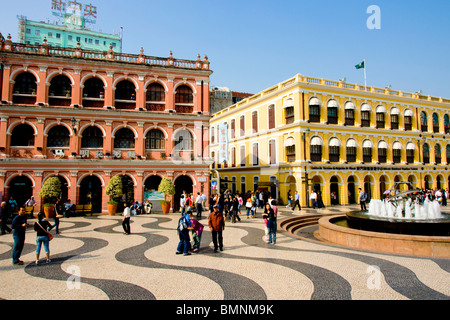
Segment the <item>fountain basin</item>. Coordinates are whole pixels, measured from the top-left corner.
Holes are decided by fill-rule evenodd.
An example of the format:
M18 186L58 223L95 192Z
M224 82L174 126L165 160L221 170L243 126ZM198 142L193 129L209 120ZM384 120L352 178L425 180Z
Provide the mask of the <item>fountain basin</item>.
M368 231L411 235L434 236L450 236L450 216L445 214L441 214L441 218L437 219L423 219L393 218L367 215L363 212L351 212L347 214L347 220L349 228Z
M353 229L347 226L338 225L341 223L344 225L347 223L347 215L340 215L338 216L324 217L319 220L319 228L317 235L321 240L348 248L389 254L441 258L450 258L450 236L431 236L415 235L368 231L359 229Z

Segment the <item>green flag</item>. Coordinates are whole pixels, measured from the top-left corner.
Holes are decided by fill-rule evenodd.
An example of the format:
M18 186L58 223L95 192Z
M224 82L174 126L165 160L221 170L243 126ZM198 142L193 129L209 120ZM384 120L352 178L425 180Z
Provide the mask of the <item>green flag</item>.
M354 67L356 67L356 69L360 69L365 68L365 62L364 61L362 62Z

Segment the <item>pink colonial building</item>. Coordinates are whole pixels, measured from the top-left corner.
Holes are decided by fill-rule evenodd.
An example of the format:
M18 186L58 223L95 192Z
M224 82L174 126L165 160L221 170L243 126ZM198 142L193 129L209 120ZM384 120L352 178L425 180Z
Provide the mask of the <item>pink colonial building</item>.
M137 200L143 202L145 193L155 191L163 177L169 177L175 184L177 193L172 199L173 209L177 209L179 196L182 191L209 194L209 166L211 162L208 155L209 138L209 78L212 73L207 57L190 60L174 59L171 52L168 58L145 56L142 49L140 54L119 54L110 50L106 52L84 51L80 48L72 49L47 46L45 39L43 45L26 45L11 42L10 36L4 41L0 34L0 121L0 198L7 199L12 195L21 206L32 194L40 207L39 191L47 178L58 176L63 185L62 198L68 198L77 204L92 204L95 212L106 212L106 203L109 199L105 194L105 188L112 176L121 175L127 201Z

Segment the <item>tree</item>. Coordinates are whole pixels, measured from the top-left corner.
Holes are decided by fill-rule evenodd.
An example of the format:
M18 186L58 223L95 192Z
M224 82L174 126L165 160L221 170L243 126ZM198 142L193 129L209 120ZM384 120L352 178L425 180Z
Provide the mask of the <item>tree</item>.
M105 194L110 197L110 201L107 203L112 204L118 204L118 199L119 201L123 194L122 185L122 180L120 176L117 175L110 179L110 180L106 187Z
M163 178L160 183L159 188L158 186L158 191L164 194L164 195L165 200L167 196L174 195L175 193L175 187L170 178ZM167 203L171 201L164 200L160 202L164 202Z
M55 204L57 199L60 197L61 189L61 182L58 177L51 177L47 179L39 192L39 197L40 197L44 200L44 204Z

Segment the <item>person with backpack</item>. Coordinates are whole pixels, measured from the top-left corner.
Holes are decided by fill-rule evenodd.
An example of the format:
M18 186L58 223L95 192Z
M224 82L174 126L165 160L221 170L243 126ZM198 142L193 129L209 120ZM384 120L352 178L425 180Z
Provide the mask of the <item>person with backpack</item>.
M177 231L180 240L178 244L176 254L190 255L189 251L190 247L190 243L189 228L193 226L192 225L191 218L190 217L191 211L187 211L186 213L182 214L182 215L178 222Z

